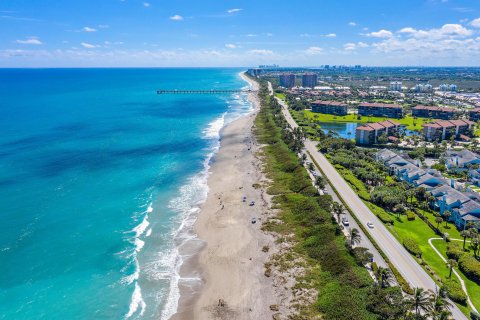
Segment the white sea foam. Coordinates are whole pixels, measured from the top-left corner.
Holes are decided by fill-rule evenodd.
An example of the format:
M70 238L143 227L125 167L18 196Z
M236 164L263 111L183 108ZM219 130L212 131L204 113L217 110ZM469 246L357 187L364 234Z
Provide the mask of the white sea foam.
M145 237L149 237L151 235L152 231L151 227L150 229L147 230Z
M128 318L132 317L137 311L140 306L140 312L139 316L142 316L145 310L146 305L142 298L141 288L140 287L136 281L134 292L133 292L131 301L127 315L124 317Z
M180 294L179 289L179 282L195 283L202 280L198 277L181 278L179 272L180 268L186 257L182 257L179 251L179 247L196 237L193 231L193 226L196 220L199 210L199 205L206 200L209 189L207 183L211 161L220 147L220 134L221 130L225 125L246 114L252 111L253 107L247 98L246 94L232 96L228 102L229 107L235 107L227 112L223 113L220 117L211 122L203 132L203 138L208 139L212 141L209 154L205 157L203 170L189 179L188 183L181 187L179 191L179 196L171 200L168 207L179 214L176 216L179 227L173 231L171 235L175 241L176 246L167 252L163 252L157 264L162 267L163 272L156 272L154 276L158 279L169 279L170 286L166 303L161 314L161 319L167 320L177 312Z

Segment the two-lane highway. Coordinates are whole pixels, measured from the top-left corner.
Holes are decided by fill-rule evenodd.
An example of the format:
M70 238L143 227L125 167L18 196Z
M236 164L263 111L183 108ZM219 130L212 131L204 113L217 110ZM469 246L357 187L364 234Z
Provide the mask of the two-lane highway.
M319 143L308 139L305 142L305 147L319 165L326 176L332 185L361 223L366 226L367 222L372 222L375 227L366 229L383 252L384 252L391 262L408 282L413 287L421 287L425 289L429 289L435 292L437 288L436 284L433 280L388 230L387 228L362 201L321 152L319 152L316 146ZM299 127L291 116L286 104L283 100L276 98L282 107L282 111L287 121L292 128ZM451 309L454 319L462 320L467 318L455 304Z

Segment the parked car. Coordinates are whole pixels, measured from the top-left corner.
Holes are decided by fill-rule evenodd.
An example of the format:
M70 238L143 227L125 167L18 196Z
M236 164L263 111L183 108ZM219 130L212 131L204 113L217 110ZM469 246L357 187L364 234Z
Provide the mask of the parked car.
M374 226L372 222L367 222L367 226L372 229L374 228Z
M349 222L347 218L345 217L343 218L342 219L342 224L345 226L349 226Z
M243 196L242 199L243 202L246 202L247 197L245 196Z
M256 222L256 218L252 218L251 221L252 224L255 224Z
M252 200L249 205L250 206L254 206L255 204L254 200L253 202Z

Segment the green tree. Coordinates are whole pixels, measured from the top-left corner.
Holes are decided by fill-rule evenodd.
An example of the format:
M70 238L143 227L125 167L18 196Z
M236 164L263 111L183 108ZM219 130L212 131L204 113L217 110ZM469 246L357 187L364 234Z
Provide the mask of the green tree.
M454 259L449 259L447 262L447 266L449 269L449 278L451 278L452 274L453 268L457 267L458 264L456 260Z
M420 318L421 314L427 314L432 310L431 295L430 291L426 291L425 289L416 287L414 291L413 297L409 299L409 303L411 310L413 310L417 319Z
M352 249L355 245L360 244L361 240L361 236L359 230L355 228L352 228L348 237L349 244Z
M430 299L431 307L429 314L431 316L432 320L446 320L450 319L451 313L449 310L453 305L446 299L446 293L440 292L441 293L437 293L439 292L432 294Z
M448 225L448 221L452 214L451 213L449 210L445 210L447 211L444 211L443 215L445 219L445 227L449 226Z
M382 288L388 287L392 279L392 274L388 268L379 267L377 270L376 275L377 280L379 284Z
M443 218L439 216L438 215L435 219L435 221L437 224L437 228L438 230L440 225L443 221Z
M344 206L337 202L334 202L332 208L333 212L337 217L337 221L339 225L340 223L340 218L343 213L344 215Z
M466 239L469 235L470 234L468 230L463 230L461 233L462 238L463 236L463 249L465 250L466 243Z

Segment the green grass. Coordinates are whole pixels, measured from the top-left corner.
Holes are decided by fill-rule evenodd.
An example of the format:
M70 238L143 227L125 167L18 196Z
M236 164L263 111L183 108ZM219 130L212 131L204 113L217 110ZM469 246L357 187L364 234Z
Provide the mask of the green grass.
M444 283L451 280L448 278L449 270L443 261L428 243L428 239L440 237L428 226L428 224L418 217L412 221L408 221L405 215L398 217L392 213L386 211L368 201L363 202L377 215L388 215L394 220L394 224L387 227L400 243L403 243L403 240L409 238L415 240L422 252L422 259L434 273L427 271L435 281L433 274L436 274ZM457 270L464 281L465 281L470 298L477 309L480 309L480 287L474 282L467 279L460 270ZM451 238L459 239L463 239L458 231L452 223L448 223L448 228L445 228L445 222L440 225L441 232L448 232ZM446 242L434 240L436 248L441 252L444 257L446 256ZM434 214L431 212L426 212L417 208L435 227L437 225L434 220ZM470 311L470 307L457 304L462 311L468 315ZM344 168L338 172L344 177L347 171L352 174L350 170ZM355 191L359 188L352 186L350 180L346 179ZM452 279L458 283L457 278L453 276ZM359 182L363 184L359 179L357 183Z
M282 100L285 100L286 98L284 93L275 93L275 96Z
M457 271L465 283L470 298L477 309L478 310L480 310L480 286L475 283L475 282L468 279L461 271L456 268ZM435 240L431 242L442 254L446 259L447 242L439 240ZM462 242L459 242L460 245L462 245Z
M344 116L338 116L326 114L315 113L309 110L302 111L306 120L324 122L351 122L360 123L379 122L387 120L393 120L405 125L408 130L414 130L418 131L423 129L422 125L429 120L424 118L420 118L414 119L412 116L408 115L404 118L400 119L387 118L383 117L370 117L362 116L360 120L358 118L356 114L351 114Z

